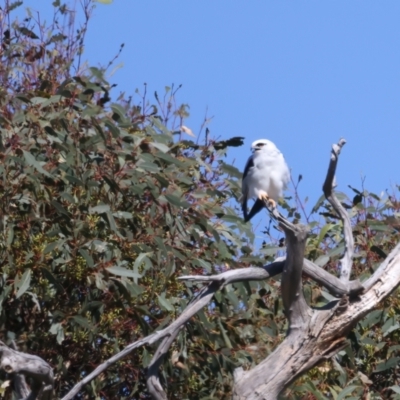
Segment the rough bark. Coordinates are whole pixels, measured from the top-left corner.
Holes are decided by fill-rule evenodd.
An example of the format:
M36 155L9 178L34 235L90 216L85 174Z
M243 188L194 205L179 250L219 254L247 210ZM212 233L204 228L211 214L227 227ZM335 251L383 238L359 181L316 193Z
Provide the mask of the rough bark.
M328 359L347 345L347 337L358 321L371 311L399 285L400 279L400 244L389 255L376 273L368 281L368 290L353 301L345 297L341 300L331 304L332 309L323 311L313 310L307 325L303 329L289 330L288 336L276 350L265 360L253 369L241 375L241 379L235 382L233 399L259 399L274 400L284 388L308 370L324 360Z
M32 400L37 399L50 400L52 397L54 378L53 371L49 364L39 357L21 352L17 351L13 342L12 348L0 341L0 369L9 374L12 378L15 392L19 399ZM25 377L32 378L33 383L29 389L26 383Z

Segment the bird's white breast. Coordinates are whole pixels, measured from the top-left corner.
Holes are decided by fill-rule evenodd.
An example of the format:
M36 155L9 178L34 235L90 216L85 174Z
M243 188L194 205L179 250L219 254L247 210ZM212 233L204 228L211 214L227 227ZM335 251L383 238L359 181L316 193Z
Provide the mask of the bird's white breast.
M290 173L282 154L277 150L269 150L265 149L257 152L253 156L253 160L254 166L250 169L246 178L248 190L248 198L254 197L258 197L260 191L267 193L269 197L276 201L283 195L283 192L290 178Z

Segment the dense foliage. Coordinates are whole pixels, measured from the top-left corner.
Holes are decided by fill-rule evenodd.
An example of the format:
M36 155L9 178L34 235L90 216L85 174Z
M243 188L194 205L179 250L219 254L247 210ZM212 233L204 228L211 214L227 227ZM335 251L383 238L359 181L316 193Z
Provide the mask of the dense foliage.
M269 228L263 249L257 253L253 251L251 225L243 223L235 202L240 195L240 172L223 160L230 147L242 145L242 137L214 142L207 131L194 141L190 130L182 127L187 116L187 105L176 105L176 90L167 87L164 95L148 102L145 88L133 98L118 93L107 80L108 69L90 68L81 62L83 43L93 4L86 0L82 4L84 21L81 27L74 26L73 11L58 1L54 2L54 21L45 27L33 13L20 22L13 15L22 2L6 3L1 11L0 96L0 182L1 214L0 249L1 277L0 308L1 340L15 340L19 349L42 357L54 367L58 393L60 397L85 374L130 343L170 323L184 308L202 286L178 281L180 275L217 273L228 269L264 264L284 251L281 233ZM180 334L163 366L163 381L170 399L200 399L229 398L232 384L232 372L237 367L251 368L270 353L285 335L286 321L282 312L278 278L263 282L236 284L217 294L212 304L196 316ZM351 345L332 360L310 371L287 390L284 398L364 398L386 399L400 392L398 373L400 296L396 293L358 325L350 339ZM374 270L398 241L400 203L396 201L397 188L388 198L382 199L363 190L356 191L353 201L343 198L353 219L357 254L353 275L365 278ZM111 368L88 386L78 398L121 399L147 399L145 384L146 368L156 348L146 346ZM312 229L307 246L307 257L333 273L343 249L341 225L328 206L321 199L310 215L302 214ZM331 297L312 282L305 280L304 289L311 304L321 306ZM290 206L291 198L282 204L290 218L299 220L301 207Z

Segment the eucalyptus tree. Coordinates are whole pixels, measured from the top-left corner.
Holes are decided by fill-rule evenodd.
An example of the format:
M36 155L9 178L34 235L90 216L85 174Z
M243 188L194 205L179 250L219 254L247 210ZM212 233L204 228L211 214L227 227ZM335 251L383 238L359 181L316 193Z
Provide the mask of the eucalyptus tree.
M282 202L282 215L275 208L269 211L276 227L267 229L263 249L255 252L251 225L243 222L239 209L241 172L225 161L228 150L243 144L243 137L212 141L206 119L197 138L185 124L189 108L176 102L178 88L170 87L150 101L145 87L133 98L118 93L106 74L119 54L105 69L89 67L82 58L85 34L91 19L92 1L82 1L84 24L74 25L74 10L58 1L53 2L55 19L45 27L33 12L20 22L12 17L22 2L6 2L1 11L0 115L1 199L0 261L1 265L0 318L2 330L0 350L1 390L4 398L107 398L146 399L277 398L280 392L286 399L306 397L360 398L367 394L376 398L394 398L400 391L398 379L399 304L398 287L400 270L398 251L399 212L398 187L385 198L355 188L353 200L333 191L333 177L343 140L333 147L323 195L309 215L304 212L298 197Z

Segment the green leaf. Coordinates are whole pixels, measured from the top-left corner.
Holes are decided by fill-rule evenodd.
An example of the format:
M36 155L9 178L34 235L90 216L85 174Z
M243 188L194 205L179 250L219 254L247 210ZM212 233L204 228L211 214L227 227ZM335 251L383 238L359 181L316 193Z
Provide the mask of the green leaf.
M400 386L392 386L388 388L392 390L396 393L399 394L400 394Z
M53 274L48 268L42 267L40 269L45 278L49 281L50 284L54 285L55 288L59 291L63 291L63 287L62 286L55 276Z
M86 329L90 330L92 329L92 325L89 323L88 319L80 315L76 315L72 317L73 322L74 321L81 326Z
M191 166L186 163L181 161L171 155L170 154L159 151L160 152L155 153L155 156L160 159L161 159L167 163L169 164L173 164L177 166L183 168L187 168Z
M218 319L218 323L220 330L222 336L226 347L231 349L232 348L233 348L232 344L227 333L227 332L223 326L220 319Z
M153 142L152 141L151 146L154 147L159 150L163 153L167 153L170 149L171 148L166 145L161 143Z
M105 126L110 130L113 136L114 137L116 138L120 136L120 130L112 121L108 120L105 121Z
M41 310L41 308L38 297L36 293L33 293L29 291L24 292L31 297L31 299L36 306L39 311Z
M324 255L320 256L313 262L320 267L322 267L326 265L329 262L330 258L328 256Z
M22 94L19 94L15 96L15 98L25 103L30 104L30 100L27 96Z
M383 311L381 310L374 310L368 314L364 320L360 322L363 327L371 327L376 324L380 322L382 322L381 321L383 317Z
M318 245L322 242L325 237L325 236L330 230L336 226L335 224L327 224L323 226L320 232L317 243Z
M340 400L344 399L347 395L352 393L355 390L361 386L352 385L343 389L338 395L336 399L336 400Z
M4 285L3 284L2 289L0 292L0 315L3 311L3 303L9 296L12 290L12 285L7 285L9 286Z
M31 280L31 270L27 269L22 276L20 280L15 281L15 286L18 290L16 295L16 299L20 297L29 289Z
M317 400L328 400L328 398L321 393L315 386L312 382L311 381L307 383L303 386L313 394L315 395Z
M140 295L145 291L142 287L138 285L134 282L130 281L131 282L127 281L125 282L126 286L126 287L131 294L131 295L135 296L139 296Z
M222 163L221 170L224 172L233 177L235 177L239 179L242 177L242 172L239 171L235 166L226 164L224 163L223 165Z
M86 249L81 248L80 247L79 252L85 260L87 265L89 268L93 268L94 267L94 263L93 259L89 253Z
M321 290L321 295L326 299L329 301L334 301L338 299L336 298L335 297L331 295L327 292L323 290Z
M166 194L165 197L169 203L177 207L181 207L186 208L190 207L190 205L187 201L176 196L171 194Z
M25 27L17 27L17 30L22 34L32 39L38 39L39 37L32 31Z
M118 229L114 218L110 211L107 211L106 214L109 225L111 230L118 234Z
M204 268L207 273L211 273L211 264L208 262L200 258L197 259L192 261L193 264L198 266Z
M110 206L106 204L102 204L94 207L89 207L89 214L96 214L94 213L100 214L105 213L109 211L110 211Z
M168 311L173 311L175 310L170 301L165 298L165 293L162 293L161 297L160 295L157 296L159 305L163 308L167 310Z
M155 163L148 161L143 161L138 163L137 168L139 171L150 172L158 172L160 171L160 167L158 167Z
M148 257L152 255L152 252L147 252L149 253L140 253L136 259L133 266L133 270L137 275L141 275L139 273L139 267L143 264L145 264L147 268L144 269L148 269L149 263L151 267L151 262L149 258Z
M60 245L60 243L59 241L56 241L48 243L43 251L43 253L44 255L50 253Z
M110 267L106 268L107 271L113 274L118 276L125 277L134 278L136 283L137 279L141 279L141 275L129 269L119 266L112 266L114 267Z
M321 195L317 202L314 206L311 212L312 215L314 213L317 212L324 202L326 198L325 199L325 195Z
M58 212L59 213L64 215L68 217L70 217L70 215L60 203L54 200L52 200L51 203L55 208Z
M7 10L6 9L6 14L7 14L18 7L23 4L23 1L17 1L15 2L10 4Z
M377 222L372 223L368 223L368 225L372 231L390 232L390 227L385 224L381 223L380 224L378 220Z
M132 219L133 217L132 213L127 212L123 211L118 211L112 214L112 215L117 218L126 219Z
M394 368L398 366L400 359L400 357L392 357L386 361L378 364L377 365L374 371L375 373L377 372L381 372L391 368Z
M223 220L231 223L235 223L242 222L242 218L236 215L224 215L220 217Z
M46 170L45 171L41 165L30 152L23 150L24 157L28 165L32 166L39 172L45 175L46 176L51 178L52 176Z
M58 343L58 344L62 344L65 338L64 331L63 327L61 323L53 323L50 328L49 331L51 333L58 336L57 337L56 339Z
M51 37L47 43L48 44L53 43L60 42L66 39L68 37L61 33L57 33L57 34L51 36Z
M84 183L79 179L74 176L73 176L66 174L65 177L68 181L74 184L76 184L80 186L84 186Z
M400 324L396 321L394 317L390 318L388 318L384 325L382 327L383 336L385 337L386 336L390 333L400 328Z
M118 117L117 119L120 120L122 119L123 121L126 117L126 112L124 108L119 104L114 103L110 106L115 115L119 116Z
M66 192L62 192L61 194L61 198L62 197L66 200L72 204L76 204L76 200L75 199L71 194Z

